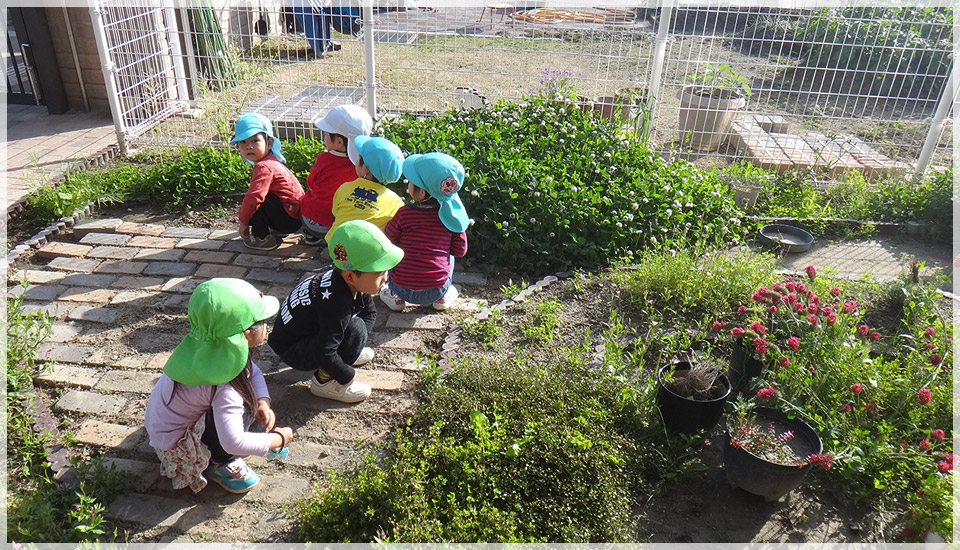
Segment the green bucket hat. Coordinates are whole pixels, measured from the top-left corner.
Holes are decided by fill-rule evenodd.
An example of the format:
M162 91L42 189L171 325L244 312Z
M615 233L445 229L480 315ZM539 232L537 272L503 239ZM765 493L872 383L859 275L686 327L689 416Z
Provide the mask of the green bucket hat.
M248 344L243 332L255 323L273 316L279 309L279 300L272 296L265 296L248 282L239 279L225 278L213 278L198 285L191 295L188 305L188 316L191 328L187 335L176 348L164 366L164 372L174 381L187 385L219 385L230 381L243 370L248 358Z
M365 220L352 220L342 224L335 229L328 244L332 261L337 268L347 271L370 272L379 272L391 269L399 263L405 252L390 241L377 226Z

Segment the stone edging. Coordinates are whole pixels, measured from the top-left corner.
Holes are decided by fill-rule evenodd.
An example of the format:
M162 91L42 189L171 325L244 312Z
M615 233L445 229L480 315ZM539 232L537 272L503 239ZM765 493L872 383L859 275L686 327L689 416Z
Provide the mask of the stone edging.
M493 306L485 307L477 313L469 317L469 321L478 321L487 319L493 311L503 312L518 303L524 302L535 292L559 281L563 281L573 276L573 272L562 272L554 275L548 275L524 289L511 298L505 299ZM453 367L451 359L456 357L463 329L460 323L454 323L449 328L441 346L440 357L437 364L442 370L440 376L445 377Z
M55 188L67 179L69 175L75 172L89 168L93 166L101 167L105 165L107 161L114 159L119 155L119 146L114 144L100 150L91 156L77 162L69 167L65 173L54 177L50 180L50 185ZM16 218L28 203L30 198L34 193L21 198L7 208L7 222Z
M5 260L7 267L12 266L21 256L32 248L38 249L47 244L51 237L58 235L73 227L79 221L85 216L91 215L93 211L93 205L87 205L86 207L75 210L71 216L66 216L57 221L52 223L24 242L13 247L7 254Z

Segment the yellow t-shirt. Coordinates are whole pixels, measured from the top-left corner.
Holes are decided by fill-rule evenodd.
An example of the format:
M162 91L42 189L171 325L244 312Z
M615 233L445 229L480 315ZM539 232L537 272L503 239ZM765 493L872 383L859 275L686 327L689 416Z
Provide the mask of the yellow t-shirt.
M368 221L378 226L382 230L404 203L402 199L395 193L381 184L363 178L359 178L351 182L343 183L334 194L332 205L332 212L335 219L325 237L328 243L335 229L341 224L347 221L359 219Z

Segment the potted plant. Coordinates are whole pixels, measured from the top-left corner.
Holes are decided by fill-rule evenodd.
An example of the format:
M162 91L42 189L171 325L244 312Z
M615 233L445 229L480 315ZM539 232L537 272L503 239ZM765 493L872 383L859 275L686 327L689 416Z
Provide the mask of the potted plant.
M771 347L777 350L776 346L764 337L767 331L761 322L753 322L747 328L735 327L730 331L734 341L731 346L729 372L729 378L733 386L739 391L745 383L761 374L763 367L763 358Z
M754 407L752 402L742 402L735 413L727 417L726 443L724 450L724 469L731 486L740 488L750 493L761 496L768 502L776 501L797 487L814 465L829 470L833 461L832 455L823 453L822 440L810 425L796 417L792 417L777 409L766 407ZM758 398L768 399L777 393L771 386L758 391Z
M614 96L600 96L595 98L593 105L594 110L598 111L602 117L612 122L623 122L630 121L633 110L644 107L648 97L648 88L625 87L617 90Z
M715 151L725 139L732 123L735 111L743 108L746 103L745 99L752 93L746 78L729 65L723 64L719 65L705 64L703 69L685 77L686 85L679 91L680 105L679 123L684 142L697 151Z
M658 373L658 387L657 402L659 411L665 425L669 430L680 433L693 433L713 428L722 416L723 407L731 392L731 385L725 374L707 359L693 360L681 359L661 367Z

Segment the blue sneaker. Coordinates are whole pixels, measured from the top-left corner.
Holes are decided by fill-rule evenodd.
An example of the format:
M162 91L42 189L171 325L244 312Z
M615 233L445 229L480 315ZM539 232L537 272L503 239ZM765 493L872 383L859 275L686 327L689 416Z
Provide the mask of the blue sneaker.
M209 480L214 482L230 493L239 494L245 493L259 483L259 478L258 474L248 467L242 459L237 458L228 463L220 465L211 464L205 472Z

